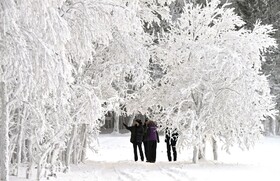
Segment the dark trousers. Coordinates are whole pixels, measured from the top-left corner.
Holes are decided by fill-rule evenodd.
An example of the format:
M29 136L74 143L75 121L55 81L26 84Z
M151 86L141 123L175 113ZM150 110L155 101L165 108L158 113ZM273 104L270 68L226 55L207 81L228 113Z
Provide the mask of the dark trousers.
M144 158L142 148L142 142L140 143L133 143L134 156L134 160L137 161L138 160L137 147L138 147L141 159L141 161L144 161Z
M176 161L177 159L176 142L175 144L170 144L170 142L169 141L165 142L167 143L167 152L168 160L171 161L172 161L171 154L171 149L172 147L173 156L173 160Z
M144 146L144 152L146 160L147 161L148 161L148 157L147 152L148 154L147 147L147 141L145 141L143 142Z
M156 153L157 145L157 141L147 141L147 162L155 162L156 160Z

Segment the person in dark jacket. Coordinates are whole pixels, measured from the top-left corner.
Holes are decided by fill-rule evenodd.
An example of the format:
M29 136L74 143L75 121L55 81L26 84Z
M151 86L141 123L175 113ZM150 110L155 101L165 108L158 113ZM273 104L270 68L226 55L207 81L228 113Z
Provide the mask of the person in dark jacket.
M148 118L146 118L145 121L143 128L144 128L143 145L144 145L144 152L146 160L147 161L148 161L147 152L148 154L147 149L147 131L148 127L147 126Z
M141 161L144 161L144 158L142 148L143 135L144 133L142 122L141 120L136 120L136 122L134 126L132 126L128 127L127 125L123 123L123 124L131 133L130 141L133 145L134 155L134 160L137 161L138 161L137 146L138 148L140 153Z
M177 156L176 145L178 137L178 132L175 128L175 130L172 130L168 128L166 128L165 133L165 140L167 147L167 156L169 161L172 161L171 153L171 149L172 147L173 157L173 161L176 161L177 160Z
M157 143L159 143L159 138L157 130L157 126L156 126L155 122L151 121L148 121L147 124L147 162L149 162L154 163L156 160L156 155Z

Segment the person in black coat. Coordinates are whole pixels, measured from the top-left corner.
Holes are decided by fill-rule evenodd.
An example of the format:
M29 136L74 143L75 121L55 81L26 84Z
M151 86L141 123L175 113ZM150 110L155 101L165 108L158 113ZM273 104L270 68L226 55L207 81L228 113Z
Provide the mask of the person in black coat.
M143 128L144 128L143 144L144 146L144 152L146 160L147 162L148 160L148 153L147 149L148 149L147 143L147 139L148 133L147 134L148 126L147 128L148 118L146 118L145 121Z
M143 127L142 122L141 120L137 119L135 125L133 126L128 127L127 125L123 123L123 124L131 133L130 141L133 145L134 155L134 160L137 161L138 161L137 147L138 147L141 159L141 161L144 161L144 157L142 149L142 144L144 131Z
M175 130L172 130L168 128L166 128L165 135L165 140L167 147L167 156L169 161L172 161L171 153L171 149L172 147L173 157L173 161L176 161L177 160L177 156L176 145L178 137L178 132L175 128Z

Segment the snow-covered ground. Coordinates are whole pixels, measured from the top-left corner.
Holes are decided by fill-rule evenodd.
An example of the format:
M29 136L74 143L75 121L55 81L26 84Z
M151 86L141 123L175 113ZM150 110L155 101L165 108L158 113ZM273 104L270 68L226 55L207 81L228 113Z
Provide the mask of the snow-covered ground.
M88 152L88 160L86 163L71 167L71 172L65 174L59 173L56 179L52 178L49 180L65 181L128 181L176 181L249 181L273 181L279 179L280 157L280 137L264 137L251 151L242 151L238 149L233 149L230 155L222 151L219 152L219 162L212 161L212 157L209 148L206 155L207 159L196 164L192 164L191 159L191 150L185 150L178 154L178 162L168 162L167 159L164 139L161 135L157 151L157 159L156 163L137 162L133 161L133 152L132 145L129 141L129 134L112 135L110 134L102 134L100 137L100 151L97 153ZM18 178L12 177L11 180L25 180Z

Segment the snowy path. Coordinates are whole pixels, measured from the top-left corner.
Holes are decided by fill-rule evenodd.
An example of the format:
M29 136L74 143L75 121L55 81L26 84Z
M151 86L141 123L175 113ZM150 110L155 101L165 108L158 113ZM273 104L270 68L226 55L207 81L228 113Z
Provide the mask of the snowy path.
M72 181L149 181L153 180L168 181L248 181L255 180L253 181L264 180L268 181L276 180L280 177L278 173L280 166L280 137L274 137L264 138L261 142L256 145L255 149L243 152L235 148L230 156L224 152L220 152L220 162L208 161L204 161L197 164L191 164L191 150L186 150L180 153L178 157L178 162L167 162L165 144L162 136L161 141L158 146L156 163L136 162L132 161L133 157L132 146L129 142L129 134L122 135L116 136L108 135L101 135L100 140L100 149L99 153L89 153L87 163L76 166L72 166L71 172L67 174L59 173L57 179L53 178L49 180L56 180L61 181L63 180ZM211 155L207 153L206 157L212 160ZM10 180L20 180L14 178Z

